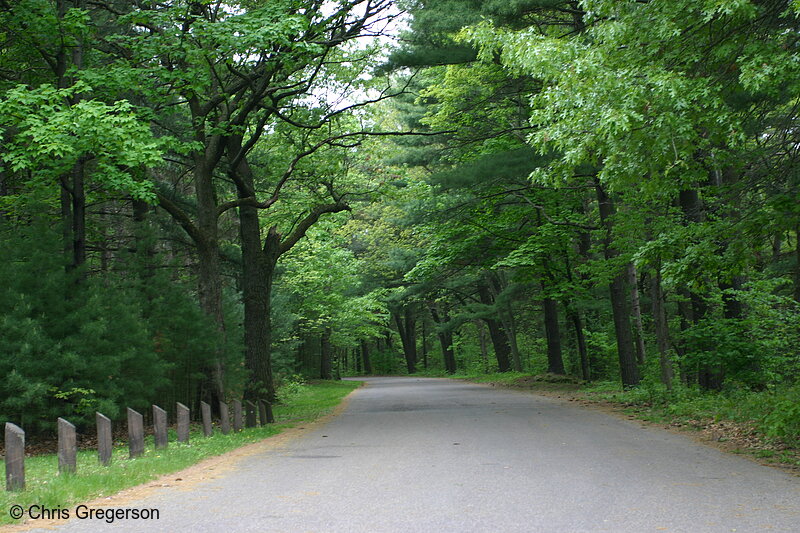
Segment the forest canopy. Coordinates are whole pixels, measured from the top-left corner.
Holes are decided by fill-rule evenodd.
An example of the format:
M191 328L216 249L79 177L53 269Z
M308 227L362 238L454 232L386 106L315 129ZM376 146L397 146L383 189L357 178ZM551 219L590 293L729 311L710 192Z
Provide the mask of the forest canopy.
M237 398L277 400L275 382L356 374L518 372L572 376L583 381L617 381L621 386L723 392L734 390L800 395L800 196L798 107L800 91L800 4L786 0L514 0L386 0L170 1L0 0L0 373L0 418L47 432L58 415L88 421L96 408L115 418L128 406Z

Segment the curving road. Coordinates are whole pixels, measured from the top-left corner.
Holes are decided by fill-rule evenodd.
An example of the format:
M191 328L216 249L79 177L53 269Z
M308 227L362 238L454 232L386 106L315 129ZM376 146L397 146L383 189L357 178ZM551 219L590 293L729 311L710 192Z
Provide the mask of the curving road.
M72 520L56 530L63 532L183 531L202 532L241 531L266 532L658 532L800 532L800 479L696 443L684 437L541 396L442 379L370 378L367 386L354 392L344 413L305 435L242 460L224 476L193 485L191 491L163 488L140 500L125 502L125 508L159 508L159 520L121 520L109 525L101 520Z

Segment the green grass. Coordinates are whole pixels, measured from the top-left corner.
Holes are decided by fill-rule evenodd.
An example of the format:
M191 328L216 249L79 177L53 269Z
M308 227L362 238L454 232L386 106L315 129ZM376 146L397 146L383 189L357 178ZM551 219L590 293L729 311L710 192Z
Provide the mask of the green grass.
M637 387L625 390L618 381L583 383L577 381L565 383L546 375L542 376L514 373L496 373L491 374L459 374L451 377L482 383L487 382L506 387L521 388L544 393L563 393L591 401L615 404L626 413L642 420L660 424L679 424L688 429L699 431L711 424L715 424L715 431L722 431L720 440L728 440L730 435L745 436L749 453L785 464L800 465L800 385L777 386L759 392L731 384L722 392L705 391L676 383L672 391L660 384L646 379Z
M0 491L0 525L18 522L9 516L9 508L15 504L27 508L34 503L49 509L64 508L99 497L111 495L121 490L153 480L162 475L178 471L209 457L221 454L279 433L281 429L314 420L331 412L349 392L360 386L360 382L345 381L341 382L318 382L293 388L292 393L283 397L285 404L274 406L276 424L264 427L246 429L236 434L222 435L216 427L212 437L204 438L199 428L193 428L188 445L176 443L174 432L170 431L170 443L166 450L154 450L151 436L147 439L144 456L129 460L127 446L115 447L110 467L99 466L95 451L81 451L78 455L77 473L73 475L58 475L57 456L52 454L26 458L26 490L17 492ZM1 479L5 480L5 464L0 467Z
M449 376L458 379L465 379L479 383L491 383L512 384L520 378L531 375L518 372L499 372L486 374L480 373L459 373Z
M518 379L522 377L530 376L530 374L517 372L497 372L493 373L473 372L466 372L462 371L455 374L449 374L442 370L421 370L412 375L415 377L438 377L468 380L479 383L494 383L511 384Z
M601 382L582 388L587 396L628 406L659 421L682 421L708 419L716 421L727 420L753 424L767 436L775 438L783 438L793 444L800 444L800 422L797 407L800 403L800 387L778 387L763 391L755 391L732 387L721 392L704 391L678 384L670 391L660 384L644 383L635 389L623 390L618 383Z

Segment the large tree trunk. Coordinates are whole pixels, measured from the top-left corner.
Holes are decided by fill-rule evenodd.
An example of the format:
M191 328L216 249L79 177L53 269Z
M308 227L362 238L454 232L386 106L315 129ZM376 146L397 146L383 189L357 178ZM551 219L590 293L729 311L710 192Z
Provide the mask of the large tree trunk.
M635 343L638 364L644 364L646 353L644 341L644 332L639 294L638 287L638 283L636 267L633 263L628 263L627 268L628 278L628 282L630 290L631 300L631 312L633 317L635 328Z
M81 268L86 262L87 257L86 214L85 177L85 162L81 159L74 166L71 173L72 224L73 252L72 268Z
M488 344L484 321L480 320L475 320L474 323L476 327L479 339L479 343L481 356L485 373L489 373L488 352Z
M197 249L198 255L198 292L200 307L207 316L211 317L223 339L225 337L225 328L221 297L222 298L221 276L219 260L219 250L216 242L208 242L198 243ZM201 395L210 405L215 406L225 398L224 373L224 345L222 341L216 349L216 354L210 368L204 369L205 381Z
M571 299L566 299L563 303L566 309L567 315L573 326L575 332L576 344L578 349L581 374L582 380L589 381L591 378L591 368L589 354L587 348L582 314L575 306ZM584 231L579 234L578 241L578 254L586 261L590 260L591 239L589 233ZM564 252L567 278L570 283L573 281L573 269L571 264L569 251ZM584 274L579 274L579 278L584 282L587 276ZM584 215L586 211L585 200L582 208Z
M564 375L566 373L564 367L562 355L558 314L556 301L551 298L544 298L543 302L544 320L547 343L548 373Z
M437 325L437 336L439 340L443 357L446 372L452 374L456 373L456 364L455 355L453 347L453 343L452 332L444 326L449 319L446 309L441 311L441 316L435 304L431 304L429 308L433 320Z
M369 348L369 343L365 340L361 340L361 356L363 364L365 374L370 375L373 373L370 357Z
M660 373L661 381L671 391L673 378L672 362L669 355L669 338L668 323L666 317L665 303L664 296L661 284L661 278L660 263L656 265L651 284L652 312L656 339L656 343L659 354Z
M217 205L213 183L213 171L207 159L205 151L201 151L195 154L195 167L194 171L195 193L197 204L197 227L199 235L196 241L198 256L198 293L201 309L214 321L222 338L226 335L222 300L222 282L218 235ZM206 369L205 399L213 406L217 405L219 400L225 399L224 372L224 344L217 347L215 358L210 369Z
M679 191L679 202L686 223L701 223L705 217L703 210L703 205L698 192L695 188ZM718 369L707 362L699 365L697 372L697 381L701 388L709 390L718 388L721 384L722 377ZM690 302L691 315L690 324L696 324L705 317L707 310L707 304L701 295L692 291L687 291ZM682 312L686 312L685 305Z
M61 208L64 242L64 249L67 255L67 266L69 270L78 269L86 263L86 207L85 184L85 156L81 156L69 172L61 178ZM66 88L72 86L77 80L68 72L72 69L79 70L83 69L84 43L80 37L75 44L69 45L64 44L56 53L52 66L58 88ZM84 9L84 0L65 1L57 0L55 8L57 17L60 21L64 19L70 9ZM76 105L83 99L83 95L77 93L70 97L70 105Z
M392 313L400 336L408 373L412 374L416 372L417 353L416 348L416 318L412 309L408 305L400 312L396 312Z
M626 272L622 271L616 274L612 280L609 288L617 345L621 377L624 386L637 386L640 379L630 326L630 310L627 299ZM614 213L613 201L606 193L601 184L597 181L596 186L600 218L605 230L604 247L604 255L607 260L617 257L618 253L612 244L612 227L611 218Z
M263 241L258 207L244 203L238 207L242 260L242 281L241 285L244 313L245 366L248 374L245 389L245 399L255 402L259 399L266 399L272 403L275 399L275 394L271 363L271 294L274 272L280 252L281 238L274 227L269 229L266 237ZM234 168L229 169L237 187L238 197L242 199L255 197L254 176L246 158L242 157ZM227 150L229 159L242 151L241 138L231 136L228 140Z
M517 334L516 323L510 301L507 303L505 311L506 317L503 321L503 326L508 333L511 352L511 358L513 370L516 372L522 372L523 370L521 358L517 341Z
M269 232L262 249L261 234L258 209L250 206L239 206L239 213L242 254L242 279L241 286L244 309L245 368L249 374L245 389L245 399L255 402L259 399L266 399L272 403L275 399L274 384L271 365L271 294L274 270L276 266L278 239L274 232Z
M679 288L677 292L679 296L678 306L679 324L680 330L683 334L694 322L694 319L691 302L691 295L687 288ZM681 363L679 368L681 380L684 385L688 385L697 383L698 379L696 366ZM675 350L681 359L685 359L688 352L688 347L682 339L680 342L673 343Z
M579 359L582 379L586 381L590 381L590 368L589 359L585 336L584 332L583 321L579 312L568 307L567 312L568 316L572 323L574 328L579 355Z
M321 338L321 355L320 378L324 380L329 380L333 379L333 365L331 344L330 340L332 332L331 327L326 327L323 332Z
M70 192L71 186L67 175L61 178L60 203L61 226L62 238L62 246L64 257L64 262L66 270L68 271L74 268L73 241L72 201Z
M427 329L427 322L423 314L421 318L422 333L421 334L423 368L427 370L428 368L428 358Z
M499 372L507 372L511 370L510 361L510 354L511 350L507 335L498 321L492 318L482 318L488 328L498 365ZM478 286L478 292L481 303L487 306L492 306L494 303L486 283L481 280Z
M516 326L511 297L506 297L498 306L498 315L503 328L508 337L513 370L517 372L522 372L522 364L517 342L516 333ZM488 277L492 285L494 293L495 303L505 288L508 288L507 284L503 281L498 273L492 272Z
M154 276L156 267L154 259L156 255L155 243L152 237L152 228L148 216L152 207L147 203L133 198L131 201L134 225L134 250L139 258L141 270L139 274L143 280L148 280Z

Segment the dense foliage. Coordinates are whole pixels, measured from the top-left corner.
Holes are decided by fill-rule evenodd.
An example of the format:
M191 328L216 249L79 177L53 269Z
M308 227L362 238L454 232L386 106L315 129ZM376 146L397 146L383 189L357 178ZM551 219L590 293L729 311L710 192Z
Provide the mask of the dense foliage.
M97 407L115 416L123 406L178 400L188 403L240 395L275 399L274 380L358 373L519 371L573 375L584 380L613 380L647 391L754 391L774 402L775 433L793 434L791 400L800 368L800 197L797 127L800 71L800 25L796 3L786 0L642 1L628 0L466 0L221 2L188 1L115 3L74 0L28 0L0 4L0 186L2 310L0 417L46 428L54 415L85 416ZM400 9L408 15L389 51L378 38Z

